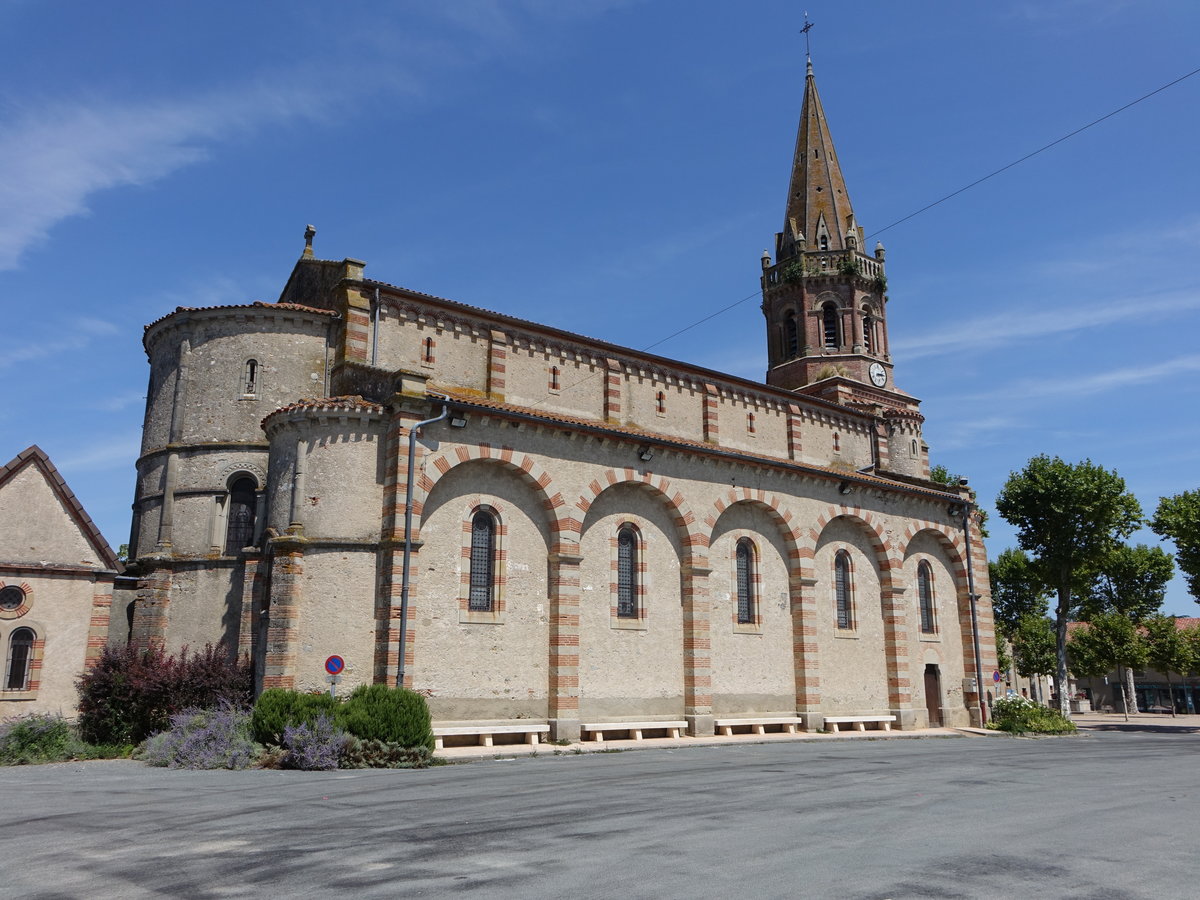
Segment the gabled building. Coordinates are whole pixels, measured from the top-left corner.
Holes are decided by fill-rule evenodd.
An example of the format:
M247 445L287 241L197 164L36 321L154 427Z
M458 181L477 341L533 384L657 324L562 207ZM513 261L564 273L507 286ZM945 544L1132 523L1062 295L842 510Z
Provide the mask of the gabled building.
M586 722L685 720L692 734L712 734L714 717L798 713L813 731L832 714L894 715L900 728L969 722L981 703L977 673L994 670L995 656L984 552L966 491L931 482L918 401L898 388L889 344L884 249L866 252L809 66L782 232L760 262L769 367L763 382L741 378L369 278L362 261L316 259L313 228L277 303L175 310L145 329L150 378L132 528L134 641L175 646L219 640L253 659L260 687L325 688L323 660L336 653L347 661L344 688L362 682L404 683L427 691L438 722L545 721L555 737L575 737Z
M48 457L38 446L31 446L0 469L0 561L0 650L5 661L0 685L0 718L36 712L72 715L76 706L75 680L93 664L107 640L114 582L119 566L116 556Z

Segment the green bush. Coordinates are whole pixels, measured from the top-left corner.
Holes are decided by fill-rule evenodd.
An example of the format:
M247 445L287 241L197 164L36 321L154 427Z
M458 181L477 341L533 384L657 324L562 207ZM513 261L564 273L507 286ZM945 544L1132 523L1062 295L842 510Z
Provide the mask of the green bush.
M305 724L312 726L322 714L336 721L340 705L339 701L325 693L311 694L285 689L274 688L263 691L254 705L251 722L255 741L265 745L284 746L284 729Z
M341 768L350 769L377 768L424 768L434 764L431 750L425 745L406 747L399 744L377 740L363 740L356 738L350 738L343 750L339 764Z
M338 711L338 725L354 736L365 741L375 740L408 748L424 747L432 751L434 744L430 714L424 696L410 690L376 684L362 685L355 689Z
M1022 697L1010 697L997 700L993 705L991 720L988 724L989 728L1017 734L1033 733L1038 734L1065 734L1074 733L1078 730L1072 721L1062 716L1059 712Z
M76 759L128 758L133 748L127 745L92 745L82 741L71 725L59 715L35 714L7 720L0 725L0 765L18 765L57 762Z

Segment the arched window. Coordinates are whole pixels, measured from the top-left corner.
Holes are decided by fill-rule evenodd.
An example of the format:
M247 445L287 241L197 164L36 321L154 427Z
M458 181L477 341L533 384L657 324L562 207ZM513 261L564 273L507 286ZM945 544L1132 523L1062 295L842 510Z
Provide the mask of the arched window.
M656 412L659 414L665 414L665 393L662 391L658 391L656 397Z
M852 574L849 554L843 550L836 553L834 565L835 596L837 616L837 628L842 629L850 629L854 628L852 601Z
M756 424L754 412L747 412L747 429L748 433L753 434L756 432Z
M436 360L434 354L435 342L433 336L427 336L423 342L422 359L424 363L432 363Z
M931 568L927 562L923 561L919 564L917 574L921 633L931 634L936 631L932 572Z
M231 556L237 555L245 547L252 545L255 537L255 521L257 502L256 484L253 478L244 476L237 478L230 486L228 504L227 532L224 555Z
M821 235L819 239L820 249L823 251L827 251L829 248L829 241L827 235Z
M867 353L874 353L874 342L873 338L874 320L868 315L864 315L863 322L863 332L864 348Z
M470 562L468 607L470 611L492 612L494 604L496 530L496 520L489 512L481 510L473 516L471 527Z
M822 309L823 336L825 348L837 348L841 346L839 315L836 304L831 302L825 304Z
M737 620L739 624L752 624L755 620L757 601L755 589L754 548L749 538L741 538L736 544L736 581L737 603Z
M556 366L552 366L550 370L549 389L552 390L560 390L560 369Z
M618 530L617 541L617 618L638 618L638 542L636 530L630 525L624 525Z
M246 362L244 369L243 386L243 395L249 396L258 394L259 365L255 359L251 359Z
M18 628L10 636L3 690L11 691L27 691L29 686L34 639L34 632L28 628Z
M789 314L784 324L784 357L787 359L795 358L799 352L799 341L798 326L794 315Z

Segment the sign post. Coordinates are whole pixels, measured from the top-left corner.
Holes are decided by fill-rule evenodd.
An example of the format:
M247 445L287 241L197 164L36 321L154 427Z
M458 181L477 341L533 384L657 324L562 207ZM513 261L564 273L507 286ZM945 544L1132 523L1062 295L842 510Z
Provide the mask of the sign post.
M325 660L326 679L330 686L330 696L336 699L336 686L341 680L341 674L345 667L345 660L339 655L331 655Z

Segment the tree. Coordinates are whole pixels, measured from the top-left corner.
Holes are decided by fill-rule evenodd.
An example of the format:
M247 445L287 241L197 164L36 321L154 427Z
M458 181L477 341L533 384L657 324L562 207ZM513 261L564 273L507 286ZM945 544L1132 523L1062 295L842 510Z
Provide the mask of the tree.
M1172 716L1176 714L1171 676L1174 672L1185 676L1192 668L1195 662L1195 644L1178 628L1175 618L1171 616L1157 615L1148 619L1145 624L1145 640L1148 652L1148 663L1166 676L1171 704Z
M959 474L950 472L945 466L940 464L930 468L930 480L956 489L960 487L961 482L966 480ZM987 511L976 506L977 522L981 536L985 538L990 537L986 525L988 517ZM973 489L968 487L970 498L973 504L976 498L976 493Z
M1083 588L1082 618L1088 620L1101 613L1112 612L1124 615L1136 624L1140 624L1148 617L1158 612L1164 602L1167 585L1175 572L1172 556L1159 548L1140 544L1135 547L1120 545L1107 555L1094 572L1089 573ZM1129 711L1138 712L1133 670L1125 669L1124 694Z
M1170 497L1161 498L1154 516L1150 522L1151 529L1160 536L1171 539L1176 544L1176 558L1180 569L1184 572L1190 593L1200 604L1200 489L1181 493Z
M1048 611L1049 588L1027 555L1020 549L1010 548L1002 552L995 561L989 564L989 575L994 619L1006 638L1011 639L1018 622L1026 616L1045 616Z
M1058 593L1055 614L1059 708L1063 716L1070 716L1067 692L1067 623L1076 605L1072 590L1086 573L1097 568L1103 559L1142 522L1141 506L1118 475L1086 460L1075 465L1043 455L1032 458L1022 471L1012 473L995 502L998 512L1016 528L1019 546L1031 554L1042 579Z
M1071 671L1079 677L1101 677L1116 669L1120 676L1124 670L1144 667L1147 661L1148 647L1136 624L1127 617L1118 613L1102 613L1075 631L1069 643ZM1129 689L1122 677L1125 713L1127 717L1130 706ZM1061 698L1065 693L1065 681L1059 692Z
M1023 617L1017 621L1009 637L1013 646L1014 663L1018 673L1024 677L1033 679L1055 673L1057 659L1054 629L1051 620L1043 614L1031 614Z

